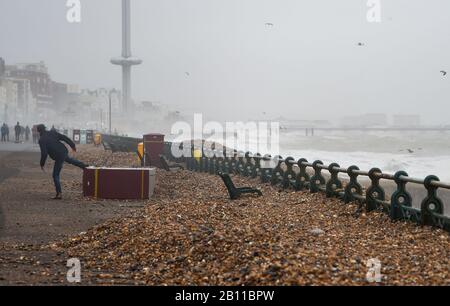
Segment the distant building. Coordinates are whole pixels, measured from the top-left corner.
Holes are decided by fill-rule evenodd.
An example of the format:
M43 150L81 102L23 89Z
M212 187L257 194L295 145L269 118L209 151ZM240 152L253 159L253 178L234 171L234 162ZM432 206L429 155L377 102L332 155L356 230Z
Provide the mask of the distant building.
M284 129L298 129L307 128L322 127L326 127L331 126L331 123L327 120L301 120L303 119L295 120L285 119L284 117L281 117L274 119L274 121L279 122L281 128Z
M0 105L5 104L6 104L6 88L0 85Z
M6 71L5 61L4 59L0 57L0 78L4 76Z
M66 109L78 103L80 98L80 91L78 85L61 83L52 81L53 102L55 109L60 110Z
M3 120L8 121L12 121L17 118L18 100L18 87L16 83L9 79L5 78L0 80L0 88L1 93L0 102L0 110L3 115Z
M5 112L7 111L7 107L6 92L6 88L0 85L0 120L5 121L7 120ZM3 122L0 123L1 125Z
M36 102L36 106L40 108L53 108L53 82L52 82L46 66L44 62L40 62L38 63L33 63L19 64L8 66L6 66L6 76L10 78L21 79L25 79L29 80L32 94Z
M156 102L147 101L143 101L141 102L142 108L142 110L146 112L151 112L156 113L161 111L161 106L160 104Z
M394 115L393 118L393 125L399 127L416 127L421 125L421 119L420 115Z
M386 114L378 113L370 113L366 114L353 116L348 116L342 117L340 121L340 125L344 127L365 127L363 128L372 127L378 127L382 126L383 127L388 125L388 118Z
M380 113L369 113L361 116L361 121L363 122L365 126L369 127L380 126L387 126L388 124L388 118L386 114Z
M111 93L111 111L116 114L120 112L122 108L121 103L121 91L114 89L98 88L100 89L93 90L85 89L81 90L80 99L80 108L91 111L95 110L102 114L105 114L105 118L109 111L110 91ZM98 116L97 112L94 116Z
M17 105L18 119L20 118L22 120L28 117L30 113L34 112L35 108L34 100L32 95L31 88L31 84L28 79L8 78L11 82L15 83L17 87Z

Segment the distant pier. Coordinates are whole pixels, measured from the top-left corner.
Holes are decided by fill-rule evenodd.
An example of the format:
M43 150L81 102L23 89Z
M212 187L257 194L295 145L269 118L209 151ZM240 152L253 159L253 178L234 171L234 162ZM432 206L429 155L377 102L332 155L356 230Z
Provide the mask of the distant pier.
M383 132L389 132L393 131L398 132L445 132L450 131L450 127L282 127L281 130L284 131L300 131L304 130L306 136L314 136L316 131L349 131L372 132L376 131Z

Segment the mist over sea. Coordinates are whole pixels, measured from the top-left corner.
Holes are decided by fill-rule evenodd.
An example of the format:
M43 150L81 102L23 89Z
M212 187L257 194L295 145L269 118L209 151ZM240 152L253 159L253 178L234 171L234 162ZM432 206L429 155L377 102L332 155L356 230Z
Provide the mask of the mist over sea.
M367 132L347 131L343 132L323 131L315 131L315 135L306 137L304 130L280 132L280 152L283 157L305 158L309 161L321 160L326 164L333 162L339 163L342 167L357 166L362 170L369 170L374 167L378 167L384 172L392 174L401 170L405 171L412 177L424 178L431 174L436 175L443 181L450 182L450 132L437 132L433 131L419 132L394 131L388 132L381 131Z
M311 162L319 159L326 164L335 162L345 168L354 165L358 166L361 170L369 170L375 167L380 168L383 172L394 174L398 171L406 171L411 177L424 178L429 175L436 175L443 181L450 182L450 131L439 132L435 131L372 131L368 132L352 131L315 131L313 136L306 136L304 130L287 131L281 130L279 136L279 150L270 147L270 143L262 146L258 139L250 137L245 143L245 148L238 146L237 150L256 152L275 155L280 154L283 158L292 157L296 159L305 158ZM206 139L220 143L224 143L224 138L206 137ZM174 136L169 136L167 140L174 140Z

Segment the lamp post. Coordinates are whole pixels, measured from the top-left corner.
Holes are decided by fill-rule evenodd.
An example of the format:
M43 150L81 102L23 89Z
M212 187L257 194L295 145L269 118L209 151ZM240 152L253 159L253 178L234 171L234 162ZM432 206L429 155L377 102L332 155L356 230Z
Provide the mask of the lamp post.
M112 88L114 89L109 90L108 94L109 104L109 134L112 135L112 94L117 94L117 93L116 89Z
M108 96L109 98L109 133L111 136L112 132L112 121L111 117L112 115L111 98L111 93L112 93L110 89Z

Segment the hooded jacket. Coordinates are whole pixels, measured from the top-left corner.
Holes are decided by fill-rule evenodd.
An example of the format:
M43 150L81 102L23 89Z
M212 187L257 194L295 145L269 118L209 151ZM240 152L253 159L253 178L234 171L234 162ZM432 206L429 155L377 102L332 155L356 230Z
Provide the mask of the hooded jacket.
M68 137L57 132L52 130L53 131L47 131L43 132L40 136L39 143L41 151L41 157L40 164L42 168L44 166L48 155L54 160L63 161L68 156L68 151L66 147L62 142L66 143L74 150L76 150L76 147L73 141L68 138Z

